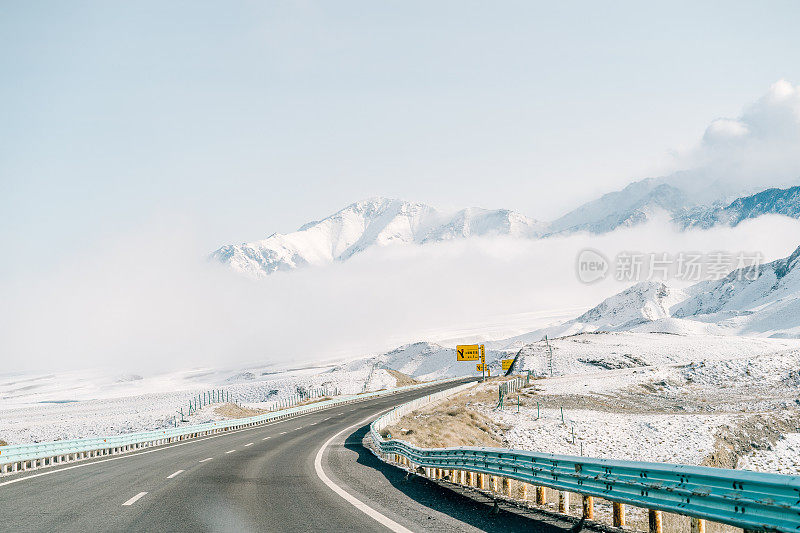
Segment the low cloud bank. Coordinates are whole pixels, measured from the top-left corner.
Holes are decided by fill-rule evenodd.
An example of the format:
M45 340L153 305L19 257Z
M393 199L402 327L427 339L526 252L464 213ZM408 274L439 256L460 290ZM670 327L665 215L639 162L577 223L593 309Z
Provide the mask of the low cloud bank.
M749 221L737 227L679 233L663 220L601 236L577 235L534 241L509 239L476 239L416 247L389 247L358 255L346 263L276 275L255 282L202 259L207 251L197 248L189 226L177 225L165 233L163 224L110 241L106 246L47 272L16 279L1 287L4 301L0 314L0 346L5 370L46 372L69 368L105 367L122 372L148 372L210 365L214 367L319 360L346 354L358 355L388 349L400 343L421 340L422 332L456 328L507 314L592 305L628 284L609 280L588 286L578 281L574 270L578 252L588 246L612 257L622 251L665 252L729 250L762 253L767 261L786 255L800 243L800 221L775 216Z

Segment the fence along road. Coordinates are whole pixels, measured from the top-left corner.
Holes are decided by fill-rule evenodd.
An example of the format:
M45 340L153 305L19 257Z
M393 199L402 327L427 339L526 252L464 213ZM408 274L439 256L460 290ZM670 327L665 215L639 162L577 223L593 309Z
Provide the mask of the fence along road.
M322 482L314 469L314 457L325 442L343 429L417 397L453 386L446 384L314 412L299 417L147 449L123 455L109 456L0 477L0 531L382 531L377 522L351 505ZM369 427L365 424L356 431L346 431L328 447L322 461L327 476L355 498L413 531L483 531L501 528L508 531L569 531L569 526L541 525L526 517L508 514L491 515L487 506L477 505L472 500L444 491L424 480L405 481L401 471L385 466L360 444Z

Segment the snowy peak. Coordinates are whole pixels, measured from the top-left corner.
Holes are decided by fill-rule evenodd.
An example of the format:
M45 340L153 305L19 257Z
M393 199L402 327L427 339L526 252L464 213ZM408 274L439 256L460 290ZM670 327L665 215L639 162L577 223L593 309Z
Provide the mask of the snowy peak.
M676 221L684 228L692 227L707 228L720 224L735 226L745 220L755 218L767 214L779 214L794 218L800 218L800 185L785 189L771 188L752 195L738 198L726 206L706 209L698 208L676 217Z
M431 242L476 236L484 236L505 235L522 238L535 238L542 235L546 225L515 212L503 209L499 210L489 210L478 208L467 208L459 211L447 222L430 230L421 242Z
M424 204L384 198L374 198L354 203L322 220L305 224L295 232L286 235L276 233L261 241L224 246L212 253L211 257L239 272L255 277L262 277L278 271L286 271L310 265L317 265L345 260L371 247L380 247L398 244L421 244L479 236L495 236L504 235L523 238L535 238L542 234L545 225L512 211L469 208L452 213L444 213Z
M725 209L731 218L731 224L735 225L743 220L760 216L764 214L781 214L795 218L800 218L800 185L787 189L769 189L751 196L737 199Z
M497 342L495 346L517 349L528 343L538 341L546 335L551 338L590 332L606 332L625 331L688 334L707 334L722 335L739 334L786 338L800 338L800 246L788 257L759 266L735 270L721 280L704 281L680 291L658 282L641 282L605 300L579 317L561 324Z
M751 315L766 312L766 308L778 303L785 304L791 301L800 302L800 247L788 257L759 266L756 270L746 268L735 270L721 280L702 282L699 286L703 288L674 309L674 316L681 318L723 313L727 316ZM783 317L782 322L787 318L793 318L800 327L800 314L793 317Z
M682 300L684 296L682 292L671 288L663 283L647 281L638 283L618 294L608 298L576 319L575 322L592 325L603 330L624 329L647 322L669 317L671 307Z
M631 184L621 190L606 194L600 198L584 205L554 221L548 230L552 233L587 231L594 233L604 233L620 227L628 227L645 222L658 212L666 212L674 216L693 206L683 191L670 185L654 179L645 179Z

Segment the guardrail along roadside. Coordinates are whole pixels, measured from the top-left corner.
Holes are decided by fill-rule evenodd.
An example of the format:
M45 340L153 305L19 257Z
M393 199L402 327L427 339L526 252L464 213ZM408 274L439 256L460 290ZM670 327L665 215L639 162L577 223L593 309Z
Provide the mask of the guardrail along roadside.
M626 505L646 509L650 533L663 532L663 511L688 517L692 533L705 532L706 520L754 531L800 532L800 476L796 476L696 466L604 459L542 453L523 450L481 447L421 448L399 439L382 437L381 432L414 410L443 400L473 385L467 384L426 396L402 405L375 420L369 428L375 454L385 461L435 479L440 479L490 492L499 497L512 497L512 481L519 486L516 494L525 501L531 493L536 503L543 506L547 499L546 490L558 491L558 512L565 513L570 509L570 493L581 497L582 519L595 520L595 497L612 502L612 525L619 527L627 526Z
M455 378L422 383L380 391L350 395L250 417L151 431L101 437L83 438L40 443L9 445L0 447L0 476L24 471L103 456L127 453L142 449L268 423L340 405L359 402L382 396L391 395L453 381L460 378Z

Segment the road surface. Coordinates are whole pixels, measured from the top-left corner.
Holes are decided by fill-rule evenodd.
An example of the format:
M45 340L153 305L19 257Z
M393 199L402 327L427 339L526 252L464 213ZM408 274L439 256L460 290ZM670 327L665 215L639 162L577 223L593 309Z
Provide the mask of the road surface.
M453 385L443 385L323 410L288 420L121 455L37 470L0 478L0 530L13 532L42 531L193 531L255 532L260 531L403 531L529 531L556 532L569 531L571 524L526 511L502 508L499 513L491 513L492 501L471 491L442 490L436 483L414 475L408 480L403 472L380 462L361 445L369 420L397 404Z

